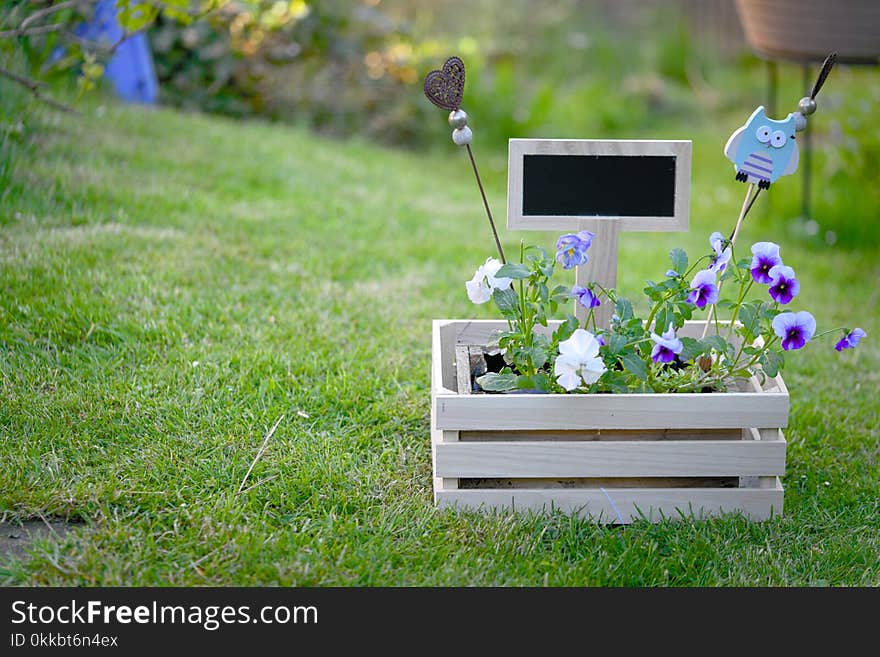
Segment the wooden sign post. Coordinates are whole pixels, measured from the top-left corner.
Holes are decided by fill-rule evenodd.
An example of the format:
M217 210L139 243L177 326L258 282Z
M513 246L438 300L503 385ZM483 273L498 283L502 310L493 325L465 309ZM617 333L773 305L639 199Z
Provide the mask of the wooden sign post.
M587 230L595 233L587 264L576 268L576 283L583 286L594 281L606 288L616 287L618 240L620 231L683 231L688 229L691 162L691 141L627 140L568 140L510 139L509 144L508 197L507 225L509 229L578 231ZM608 326L614 310L610 303L604 302L593 312L598 326ZM575 314L582 323L586 318L586 308L575 303Z

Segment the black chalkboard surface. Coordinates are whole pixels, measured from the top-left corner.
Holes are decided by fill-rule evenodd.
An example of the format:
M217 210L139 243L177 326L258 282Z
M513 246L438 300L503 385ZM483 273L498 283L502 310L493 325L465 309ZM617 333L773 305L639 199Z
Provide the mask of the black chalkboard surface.
M676 156L630 155L568 155L524 154L522 172L522 216L544 216L673 217L675 213L676 173Z

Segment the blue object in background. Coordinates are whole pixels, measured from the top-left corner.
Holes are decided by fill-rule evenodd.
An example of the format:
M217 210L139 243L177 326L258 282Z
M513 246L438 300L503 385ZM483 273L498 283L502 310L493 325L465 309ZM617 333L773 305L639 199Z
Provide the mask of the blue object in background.
M149 104L155 104L158 96L158 82L154 68L152 56L146 36L142 33L131 36L119 45L106 67L105 76L113 82L117 94L123 101ZM111 45L116 43L123 37L123 31L118 21L114 0L102 0L96 4L94 16L90 22L79 27L77 31L78 36L88 40Z

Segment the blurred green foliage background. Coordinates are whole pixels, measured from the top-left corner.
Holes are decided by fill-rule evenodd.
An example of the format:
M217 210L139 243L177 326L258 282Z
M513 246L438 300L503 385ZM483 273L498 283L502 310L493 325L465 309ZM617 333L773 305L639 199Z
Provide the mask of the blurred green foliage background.
M339 138L359 137L402 148L449 150L449 131L443 115L421 95L422 77L454 53L468 65L465 103L485 168L499 172L504 168L507 140L512 137L624 138L687 137L717 129L720 145L738 121L768 99L765 65L746 46L732 0L556 0L539 4L525 0L176 0L140 5L154 8L155 23L148 30L163 103L185 109L296 124ZM820 98L820 113L809 123L815 151L813 204L820 221L790 224L802 238L853 246L880 245L880 124L877 119L880 90L880 69L838 66ZM60 35L54 33L26 39L0 40L0 58L33 75L41 75L63 85L76 72L81 80L95 73L95 67L83 66L81 44L67 44L67 56L49 61ZM781 117L795 108L807 85L799 65L781 65L777 112ZM9 83L4 83L0 147L22 128L22 117L11 110ZM801 213L798 186L787 184L774 211L788 222ZM0 0L0 28L12 26L24 2ZM71 25L88 17L88 2L69 14ZM182 10L205 11L195 20L183 20Z

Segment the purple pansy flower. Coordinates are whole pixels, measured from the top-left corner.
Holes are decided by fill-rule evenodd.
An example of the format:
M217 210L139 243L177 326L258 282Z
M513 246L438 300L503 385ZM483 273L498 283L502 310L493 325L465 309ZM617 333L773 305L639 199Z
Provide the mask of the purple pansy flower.
M665 274L666 277L671 278L677 278L679 275L679 273L672 269L669 269Z
M771 268L769 272L771 280L769 291L771 297L777 302L784 305L790 303L793 298L799 293L799 283L795 276L795 272L791 267L780 264Z
M656 363L662 362L667 363L673 361L676 355L681 353L683 346L681 340L677 338L672 324L670 324L668 330L659 336L652 331L651 338L655 343L651 356L652 360Z
M783 264L779 254L780 248L777 244L770 242L759 242L752 245L751 249L753 256L751 267L751 271L754 281L763 284L769 284L773 281L768 272L775 266Z
M702 309L708 304L713 304L717 301L719 294L718 288L716 284L716 274L712 269L700 270L694 277L690 286L692 290L687 298L687 302L695 304L698 308Z
M866 332L860 328L855 328L839 341L835 344L835 349L839 352L845 349L853 348L858 344L860 340L866 337Z
M584 307L589 309L600 305L600 301L590 288L589 288L576 285L572 287L571 294Z
M714 253L710 264L708 268L716 273L720 273L724 271L732 256L732 251L730 247L722 248L724 243L724 236L719 232L716 231L711 234L709 241Z
M778 314L772 321L772 327L776 335L782 339L782 346L784 350L794 350L802 348L815 334L816 322L812 314L806 311L786 312Z
M595 234L589 231L584 230L577 233L571 233L562 235L558 240L556 246L557 252L555 257L556 261L562 265L564 269L570 269L576 266L586 263L588 259L586 252L590 247Z

